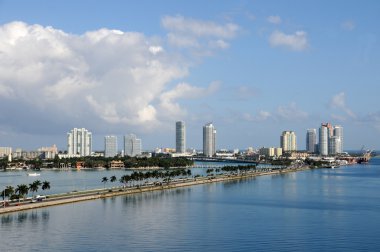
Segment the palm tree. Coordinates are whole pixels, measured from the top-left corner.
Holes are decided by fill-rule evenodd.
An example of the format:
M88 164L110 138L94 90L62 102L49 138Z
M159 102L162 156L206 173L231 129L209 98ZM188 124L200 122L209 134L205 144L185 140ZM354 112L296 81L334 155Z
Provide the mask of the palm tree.
M110 177L110 182L112 183L116 181L117 179L115 175L114 175Z
M106 182L107 184L108 178L107 177L103 177L102 180L102 181L104 184L104 189L105 187Z
M46 181L45 180L42 184L42 190L49 190L50 188L50 182Z
M24 198L24 196L28 194L29 191L29 187L25 184L20 184L22 185L18 185L15 191L17 194L18 192L19 197L22 198L20 197Z
M32 195L35 194L33 193L38 191L38 185L34 182L30 184L29 185L29 191L33 192L32 193Z
M31 184L30 185L29 187L30 191L35 192L37 192L39 188L42 184L41 181L37 180L35 181Z
M7 186L5 189L5 196L9 198L10 196L14 194L14 192L15 192L13 187L11 186Z

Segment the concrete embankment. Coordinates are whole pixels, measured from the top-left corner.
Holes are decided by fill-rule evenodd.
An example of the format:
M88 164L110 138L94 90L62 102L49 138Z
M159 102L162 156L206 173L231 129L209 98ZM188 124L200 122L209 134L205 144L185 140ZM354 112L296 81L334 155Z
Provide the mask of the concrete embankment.
M128 188L124 188L120 187L116 188L101 189L56 195L50 195L45 201L39 202L21 204L17 206L11 206L3 208L0 208L0 214L27 210L58 205L78 202L116 196L140 193L152 191L163 190L197 185L211 183L234 180L249 178L266 175L272 175L299 171L308 169L308 167L300 167L302 168L294 169L279 170L264 172L249 172L237 175L220 175L212 178L208 177L200 177L195 179L191 179L179 182L174 181L168 184L148 186L144 186Z

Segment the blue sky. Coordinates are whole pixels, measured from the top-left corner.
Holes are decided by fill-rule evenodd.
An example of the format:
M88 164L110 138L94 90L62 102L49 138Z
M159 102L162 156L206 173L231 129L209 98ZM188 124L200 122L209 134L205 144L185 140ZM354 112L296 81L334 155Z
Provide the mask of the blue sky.
M122 143L121 135L133 132L142 139L144 149L174 146L174 129L176 120L185 120L187 127L187 146L200 149L202 144L202 126L208 122L213 121L218 131L217 148L241 148L279 145L279 136L283 130L294 130L298 137L298 149L304 149L306 128L319 128L321 122L343 125L345 132L345 149L360 149L362 145L379 150L380 128L380 112L378 98L380 87L380 14L380 3L376 1L128 1L0 1L0 81L0 145L32 149L56 143L60 149L65 149L66 134L72 127L85 127L94 133L94 149L102 150L104 135L115 134Z

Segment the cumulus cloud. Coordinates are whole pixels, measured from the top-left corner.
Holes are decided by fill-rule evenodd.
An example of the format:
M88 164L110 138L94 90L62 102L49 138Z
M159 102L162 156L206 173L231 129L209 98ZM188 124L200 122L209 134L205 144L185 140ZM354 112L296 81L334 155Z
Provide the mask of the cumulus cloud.
M210 21L198 20L177 15L178 16L166 16L162 18L161 23L164 28L169 32L168 37L169 44L181 48L195 48L199 50L212 49L225 49L229 47L227 40L234 38L240 30L239 26L233 23L219 24Z
M303 31L297 31L293 34L286 34L280 31L275 31L270 35L269 40L269 42L272 47L284 47L294 51L301 51L306 50L309 46L308 40L307 37L307 33Z
M354 22L350 20L346 20L348 21L344 21L341 25L342 29L347 30L345 31L350 31L354 30L356 26Z
M268 18L267 16L267 21L270 23L275 24L279 24L283 21L282 20L280 16L269 16Z
M329 107L335 109L341 110L342 111L348 116L351 118L356 118L356 114L346 105L346 100L345 93L343 92L341 92L334 96L333 96L329 104Z
M179 116L183 115L187 112L181 108L178 102L178 99L193 99L202 97L207 96L214 93L218 90L220 86L220 82L212 82L207 88L199 87L192 86L187 83L180 83L174 88L168 91L162 93L160 97L160 106L162 110L166 111L170 115Z
M205 89L181 83L172 90L168 89L170 84L188 75L188 63L169 53L160 42L141 33L106 29L91 31L79 35L69 34L54 28L28 24L21 22L13 22L0 26L0 104L5 111L0 119L0 126L6 127L10 120L5 119L5 113L10 116L17 111L11 109L17 104L19 118L36 116L25 126L19 123L17 127L27 127L32 128L31 124L39 125L38 120L49 122L65 121L74 126L91 125L95 127L117 124L122 128L128 126L153 127L160 124L163 116L176 115L176 110L166 108L172 104L181 110L175 100L184 97L196 97L200 94L209 94L215 87L214 83ZM192 19L188 25L185 18L167 17L164 22L167 28L177 32L189 30L197 36L210 35L213 39L228 38L235 35L236 27L231 24L222 26L206 21L206 27L197 33L196 28L203 23ZM219 42L220 47L226 46L223 42Z
M289 120L302 120L307 118L308 117L308 113L304 111L303 111L299 108L297 106L295 102L292 102L288 105L283 105L278 107L277 110L277 115L280 119Z

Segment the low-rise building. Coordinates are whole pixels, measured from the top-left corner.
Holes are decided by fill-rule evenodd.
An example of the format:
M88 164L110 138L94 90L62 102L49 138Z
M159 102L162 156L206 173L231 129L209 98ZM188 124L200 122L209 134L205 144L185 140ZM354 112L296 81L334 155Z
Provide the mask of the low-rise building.
M267 148L264 147L260 149L259 152L260 155L263 155L267 157L278 157L282 156L282 148L269 147Z
M120 169L125 167L124 162L120 160L111 160L113 161L109 162L109 168L112 169Z

